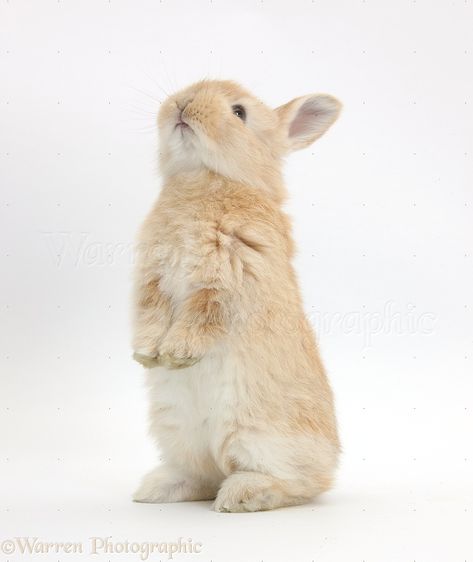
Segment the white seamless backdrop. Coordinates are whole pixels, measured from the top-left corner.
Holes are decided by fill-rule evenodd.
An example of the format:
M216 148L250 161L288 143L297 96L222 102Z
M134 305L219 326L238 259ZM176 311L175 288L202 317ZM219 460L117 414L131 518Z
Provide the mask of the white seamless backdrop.
M279 561L449 562L471 560L472 492L473 241L472 150L473 116L473 5L472 1L382 0L240 0L153 0L3 0L0 6L0 223L1 227L0 356L0 546L9 560L81 560L91 552L90 537L111 537L112 546L99 548L96 560L138 560L147 554L119 553L121 543L175 542L180 537L202 543L201 552L174 554L174 559L206 562ZM202 77L235 78L273 107L303 94L321 90L338 96L345 105L340 121L315 146L291 156L285 168L298 253L296 263L308 314L314 324L336 396L344 452L336 488L310 505L257 514L215 514L208 504L134 505L129 498L140 477L158 457L146 433L146 398L141 368L130 360L129 304L134 234L159 191L155 114L166 94ZM41 542L81 542L82 553L23 554L15 537L36 536ZM154 552L148 560L168 560L168 554Z

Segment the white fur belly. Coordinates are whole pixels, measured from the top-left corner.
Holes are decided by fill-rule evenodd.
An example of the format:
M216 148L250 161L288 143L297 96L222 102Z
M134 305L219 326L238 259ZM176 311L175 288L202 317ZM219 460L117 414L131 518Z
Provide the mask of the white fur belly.
M151 430L162 452L163 460L201 474L209 474L209 478L214 479L223 476L222 469L218 462L222 446L233 425L237 411L236 372L234 361L222 351L215 351L204 358L194 366L180 370L169 370L159 367L151 370L148 375L148 381L151 391Z

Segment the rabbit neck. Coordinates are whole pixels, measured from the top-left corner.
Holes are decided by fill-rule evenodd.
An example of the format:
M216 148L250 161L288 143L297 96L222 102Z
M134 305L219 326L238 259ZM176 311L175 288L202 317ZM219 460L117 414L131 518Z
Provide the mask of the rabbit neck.
M243 172L234 177L223 174L205 167L185 171L181 171L164 175L164 185L170 184L175 185L178 183L191 187L203 184L211 184L215 186L223 185L229 181L242 184L263 194L278 204L282 204L286 198L286 192L281 173L272 169L268 169L262 178L260 174L257 178L248 173Z

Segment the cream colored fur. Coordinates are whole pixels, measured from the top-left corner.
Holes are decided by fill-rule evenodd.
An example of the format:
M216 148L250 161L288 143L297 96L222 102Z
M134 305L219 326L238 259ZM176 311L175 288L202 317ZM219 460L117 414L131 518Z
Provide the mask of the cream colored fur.
M161 194L141 229L137 263L134 341L135 358L149 368L147 375L150 397L151 432L162 454L162 463L145 477L133 499L140 502L166 502L215 499L214 509L225 512L258 511L306 502L332 485L339 449L332 395L309 323L305 317L291 260L293 253L290 224L281 207L285 194L281 171L283 155L308 145L323 134L339 115L340 103L329 95L308 95L272 110L233 82L204 80L171 97L162 106L159 116L161 170L164 180ZM247 114L244 122L236 113L235 106L242 106Z

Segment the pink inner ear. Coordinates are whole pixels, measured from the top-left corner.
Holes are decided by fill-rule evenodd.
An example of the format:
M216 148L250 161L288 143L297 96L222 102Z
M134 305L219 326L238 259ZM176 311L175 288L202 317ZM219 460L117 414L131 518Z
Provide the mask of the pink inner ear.
M299 109L289 128L289 137L303 137L316 132L319 119L321 118L324 112L314 100L307 100Z

